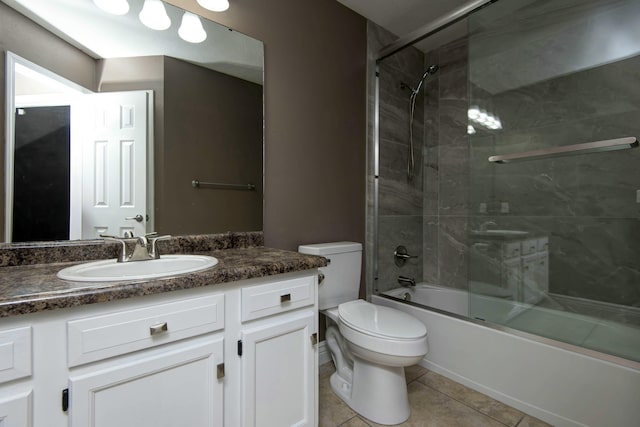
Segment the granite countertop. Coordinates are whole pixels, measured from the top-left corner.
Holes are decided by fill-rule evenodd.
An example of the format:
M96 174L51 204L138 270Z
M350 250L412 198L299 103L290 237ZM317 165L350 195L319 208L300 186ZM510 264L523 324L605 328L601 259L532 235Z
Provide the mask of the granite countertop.
M318 268L327 265L327 260L322 257L258 246L189 252L217 257L219 262L216 266L204 271L177 276L147 280L108 282L74 282L61 280L56 277L57 271L80 262L74 261L0 267L0 317L5 317L96 303L112 301L134 297L213 285L247 279Z

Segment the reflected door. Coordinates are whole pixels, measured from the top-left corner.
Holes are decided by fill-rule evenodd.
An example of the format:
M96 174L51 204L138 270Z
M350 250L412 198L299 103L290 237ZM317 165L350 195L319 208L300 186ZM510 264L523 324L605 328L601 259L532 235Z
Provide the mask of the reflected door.
M81 207L82 239L96 238L101 234L122 235L128 231L140 236L146 232L147 213L146 200L146 187L147 165L146 156L148 133L151 112L148 106L149 93L145 91L94 94L87 97L90 101L87 110L92 116L87 122L90 126L86 128L86 136L82 138L82 188Z

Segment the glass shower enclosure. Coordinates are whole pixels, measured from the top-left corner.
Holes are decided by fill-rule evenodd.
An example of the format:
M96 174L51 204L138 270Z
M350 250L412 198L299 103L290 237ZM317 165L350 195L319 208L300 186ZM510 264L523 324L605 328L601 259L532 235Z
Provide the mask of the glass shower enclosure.
M510 0L491 3L459 22L377 61L377 180L374 195L373 271L370 278L372 291L518 333L530 334L603 358L640 362L640 150L637 139L640 127L640 3L635 0ZM408 290L423 286L450 291L454 305L440 306L438 301L421 300ZM391 36L379 30L381 41Z

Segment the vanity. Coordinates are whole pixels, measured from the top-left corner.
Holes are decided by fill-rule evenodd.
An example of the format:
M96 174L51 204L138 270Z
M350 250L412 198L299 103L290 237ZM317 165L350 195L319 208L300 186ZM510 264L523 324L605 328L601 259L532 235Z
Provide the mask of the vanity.
M317 306L318 267L327 266L325 258L262 247L262 233L229 233L173 239L162 247L164 253L194 253L216 257L218 264L210 269L184 275L146 280L103 282L74 282L57 279L56 273L90 252L98 259L118 249L115 244L73 245L68 243L59 247L0 249L0 352L0 425L48 427L127 426L316 426L318 417L317 364L318 311Z

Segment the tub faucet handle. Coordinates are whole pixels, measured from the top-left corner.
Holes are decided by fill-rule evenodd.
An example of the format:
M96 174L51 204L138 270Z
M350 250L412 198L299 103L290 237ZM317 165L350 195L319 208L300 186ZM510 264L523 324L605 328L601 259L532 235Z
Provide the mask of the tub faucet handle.
M395 264L399 267L403 266L407 261L408 260L412 258L419 258L416 256L410 255L407 250L405 246L399 245L394 252Z

